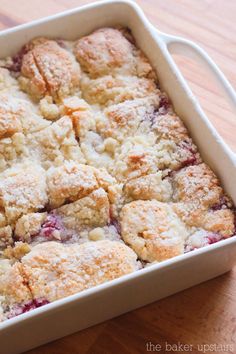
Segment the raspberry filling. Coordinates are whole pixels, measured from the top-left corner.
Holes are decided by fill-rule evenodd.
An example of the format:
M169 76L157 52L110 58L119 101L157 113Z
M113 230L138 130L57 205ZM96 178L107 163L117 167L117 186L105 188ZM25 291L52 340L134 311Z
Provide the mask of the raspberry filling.
M17 54L12 57L12 64L10 66L6 66L6 68L13 72L20 72L21 70L22 63L24 55L29 51L29 50L28 46L23 46L19 52Z
M196 152L195 151L192 145L189 141L182 141L179 146L186 152L188 156L182 163L182 167L186 167L191 165L195 165L197 162Z
M222 236L218 234L214 233L210 234L207 236L207 238L208 244L212 244L217 242L221 240L222 238Z
M146 115L144 120L148 119L150 122L151 127L153 127L157 122L158 116L167 114L168 113L171 106L169 99L164 95L162 95L160 99L159 106L159 108L154 110L153 113Z
M60 217L54 214L49 214L44 222L41 227L40 233L39 235L44 237L48 239L53 239L57 238L57 235L63 231L64 231L64 227L62 221Z
M119 221L117 219L113 218L110 222L111 223L107 226L113 225L111 226L114 226L116 230L119 235L121 234L121 227Z
M59 46L64 49L66 49L66 46L64 40L60 38L57 38L56 41Z
M121 227L120 223L116 217L115 218L112 212L111 207L109 211L110 217L110 221L108 225L108 226L112 226L115 227L116 230L119 235L121 235Z
M211 210L215 211L228 208L228 204L226 199L223 195L223 197L221 197L219 203L214 204L211 208Z
M205 232L198 232L190 237L187 241L187 243L185 247L185 253L201 248L205 246L213 244L223 239L224 238L220 235L221 234L208 232L207 231Z
M44 239L44 241L51 241L55 240L57 241L64 242L70 239L74 234L75 233L71 230L66 229L60 216L57 215L53 213L49 213L51 214L48 214L46 219L41 226L41 227L40 231L36 234L32 235L33 240L34 239L39 238Z
M158 113L162 115L163 115L167 114L169 110L171 105L169 100L167 96L163 95L162 94L160 100L159 104L159 108Z
M10 312L8 316L9 319L17 316L30 311L37 308L45 305L49 303L49 301L45 299L41 298L37 299L35 299L27 302L24 304L19 304L14 306Z

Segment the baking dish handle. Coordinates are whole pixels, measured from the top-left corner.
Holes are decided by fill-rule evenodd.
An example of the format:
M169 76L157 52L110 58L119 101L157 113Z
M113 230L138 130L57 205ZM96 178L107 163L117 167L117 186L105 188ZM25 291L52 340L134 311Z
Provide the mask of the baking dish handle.
M178 54L187 55L199 61L204 64L204 66L208 68L211 72L221 88L224 92L226 96L234 111L236 112L236 94L234 89L225 76L219 68L205 51L199 46L193 42L184 38L163 33L158 32L158 36L161 38L169 53L174 53Z

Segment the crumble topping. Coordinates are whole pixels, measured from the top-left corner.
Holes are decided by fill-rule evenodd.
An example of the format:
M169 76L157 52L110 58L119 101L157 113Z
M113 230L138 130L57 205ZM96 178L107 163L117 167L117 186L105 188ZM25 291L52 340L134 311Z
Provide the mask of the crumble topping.
M33 39L12 57L0 60L0 321L12 318L56 300L140 269L143 264L150 265L214 243L235 235L235 209L231 200L224 192L216 175L202 160L197 148L167 95L159 88L158 77L145 55L136 45L131 33L125 28L103 28L74 41L43 38Z
M96 79L92 80L86 77L81 80L81 89L83 94L83 98L90 104L98 104L102 106L108 106L112 104L116 104L135 99L145 99L151 103L156 101L160 92L156 85L155 81L151 79L143 78L139 78L135 76L123 76L119 75L114 77L110 75Z

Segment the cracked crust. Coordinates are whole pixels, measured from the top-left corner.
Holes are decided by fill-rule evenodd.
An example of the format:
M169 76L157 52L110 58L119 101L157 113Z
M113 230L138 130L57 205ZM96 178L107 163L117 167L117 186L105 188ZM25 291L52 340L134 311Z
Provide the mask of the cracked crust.
M77 137L81 137L85 136L86 133L91 130L94 131L96 130L96 115L92 110L85 100L81 99L76 96L71 96L71 97L64 99L61 108L61 112L65 115L69 116L71 118L75 132L75 133Z
M59 101L63 98L71 94L78 89L80 78L80 69L73 56L66 50L60 47L55 41L44 38L39 38L34 40L28 45L29 49L27 53L23 57L21 69L21 76L19 81L22 89L30 94L33 98L37 100L47 95L52 96L55 101Z
M90 241L96 239L96 234L102 234L101 238L98 235L97 239L104 238L114 240L120 240L119 232L110 224L110 202L107 194L101 187L86 196L55 209L48 213L30 213L19 218L16 224L15 231L15 238L22 241L32 244L36 244L49 241L55 241L65 243L81 243Z
M110 217L109 208L110 206L108 197L106 192L101 187L88 195L72 203L64 205L61 207L55 210L55 213L61 217L66 228L75 230L79 231L86 227L91 228L95 227L104 226L109 223Z
M107 190L109 186L113 184L115 181L107 172L105 169L97 169L88 165L78 164L73 161L66 161L64 164L58 167L51 167L47 172L47 182L49 194L49 204L50 208L56 208L66 203L75 201L84 197L100 187L101 187Z
M48 127L41 131L28 136L28 142L30 150L30 154L34 160L38 161L46 169L52 166L59 166L67 160L72 160L79 163L84 163L85 160L75 136L72 123L70 117L64 116L57 121L53 123Z
M54 168L50 168L47 173L47 177L49 193L49 202L51 208L56 208L62 205L66 202L72 202L85 196L89 194L94 190L98 188L98 183L94 173L94 169L89 166L75 163L71 161L70 162L66 161L62 166Z

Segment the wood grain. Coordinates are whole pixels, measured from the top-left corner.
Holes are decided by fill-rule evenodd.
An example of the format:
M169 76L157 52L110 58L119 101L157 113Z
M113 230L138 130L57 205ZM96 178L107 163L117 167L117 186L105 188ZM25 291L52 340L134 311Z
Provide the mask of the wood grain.
M166 343L173 344L180 342L192 345L192 349L184 353L199 353L202 348L197 346L204 344L225 345L223 349L217 348L210 352L217 353L236 353L236 268L229 273L190 289L145 307L83 331L31 351L27 354L75 354L92 353L96 354L111 353L147 353L146 343L162 344L161 354L167 352L164 348ZM162 31L186 37L193 40L202 46L211 56L230 80L232 84L236 89L236 0L138 0L151 22ZM175 56L176 61L212 122L231 148L236 152L236 120L235 113L230 108L220 90L216 86L209 73L193 61L183 57ZM20 0L16 1L0 0L0 29L10 27L87 3L92 1L80 0Z

